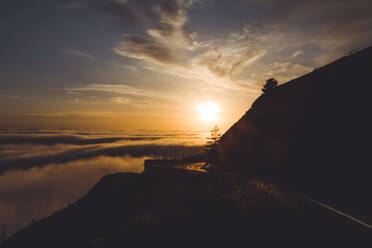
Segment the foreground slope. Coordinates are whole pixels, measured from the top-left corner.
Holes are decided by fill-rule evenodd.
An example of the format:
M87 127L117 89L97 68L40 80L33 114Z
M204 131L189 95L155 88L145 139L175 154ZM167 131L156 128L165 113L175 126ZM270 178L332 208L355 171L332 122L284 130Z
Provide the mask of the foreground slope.
M281 85L262 95L256 100L246 114L222 136L218 150L218 155L211 155L209 159L228 169L267 177L291 187L325 199L330 199L339 205L347 205L353 203L356 212L364 215L372 209L370 195L372 187L371 173L372 161L370 148L371 144L371 86L372 46L357 53L342 58L326 66L319 68L308 74Z
M274 193L272 188L255 181L250 182L242 178L232 178L219 175L194 173L171 169L163 173L150 173L138 174L120 173L106 176L82 199L69 207L27 227L9 238L4 244L3 248L18 247L106 247L222 247L271 247L279 245L285 247L322 247L341 244L357 247L372 244L371 232L342 218L328 213L328 212L279 193Z

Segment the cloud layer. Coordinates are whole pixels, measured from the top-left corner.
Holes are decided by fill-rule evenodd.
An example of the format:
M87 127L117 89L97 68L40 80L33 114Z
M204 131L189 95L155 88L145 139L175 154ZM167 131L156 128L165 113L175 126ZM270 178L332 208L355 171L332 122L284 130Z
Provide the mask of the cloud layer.
M193 155L202 152L202 145L197 137L178 134L167 133L155 135L147 134L143 135L139 134L135 135L112 134L90 135L86 131L84 135L70 135L61 132L58 134L51 135L39 134L4 134L0 135L0 145L1 149L0 156L0 172L17 169L27 169L44 166L54 163L62 164L72 161L92 159L99 156L114 157L120 157L124 155L129 155L133 157L156 156L161 156L176 157Z
M111 132L82 130L33 130L29 131L0 131L0 225L7 225L9 234L27 225L32 221L40 219L72 203L81 197L104 175L117 172L139 172L143 171L144 160L150 158L179 158L202 153L204 140L203 134L196 132L181 132L137 131L129 132L125 131Z

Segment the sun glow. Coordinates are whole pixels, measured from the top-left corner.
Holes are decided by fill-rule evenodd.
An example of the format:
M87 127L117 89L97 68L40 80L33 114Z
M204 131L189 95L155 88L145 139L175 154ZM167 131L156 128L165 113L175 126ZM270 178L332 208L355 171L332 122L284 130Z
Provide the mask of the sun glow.
M218 115L220 111L221 111L219 106L216 103L212 102L206 102L208 103L203 103L197 106L197 108L199 115L200 119L206 121L215 121L218 119Z

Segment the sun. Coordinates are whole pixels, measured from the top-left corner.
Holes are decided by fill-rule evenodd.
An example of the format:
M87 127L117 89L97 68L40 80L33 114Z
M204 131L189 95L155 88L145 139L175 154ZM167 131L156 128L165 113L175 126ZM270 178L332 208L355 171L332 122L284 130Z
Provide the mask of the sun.
M200 119L206 121L210 122L211 121L215 121L218 119L218 115L220 111L220 107L214 102L207 102L205 103L200 104L197 106L197 110L199 114Z

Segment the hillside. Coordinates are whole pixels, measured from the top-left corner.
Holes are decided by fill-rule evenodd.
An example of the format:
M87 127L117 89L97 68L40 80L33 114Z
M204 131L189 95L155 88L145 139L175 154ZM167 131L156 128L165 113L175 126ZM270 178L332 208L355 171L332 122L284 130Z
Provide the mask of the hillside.
M306 245L313 247L328 245L344 244L360 246L372 241L368 230L337 216L278 192L273 188L260 182L203 173L187 172L181 170L169 169L161 173L153 172L140 174L120 173L104 176L86 196L69 207L31 225L13 235L6 240L2 247L6 248L17 247L62 247L70 248L77 247L209 247L217 246L236 247L251 245L262 247L271 247L278 244L288 247L297 247L306 240Z
M362 215L366 215L366 211L371 215L372 204L369 196L372 188L371 172L372 161L370 153L371 133L371 84L372 46L355 54L340 59L303 76L281 85L260 96L242 118L236 123L222 136L218 150L218 155L214 154L209 158L212 162L217 163L226 169L256 175L260 175L295 189L326 199L339 205L353 205L353 209Z

